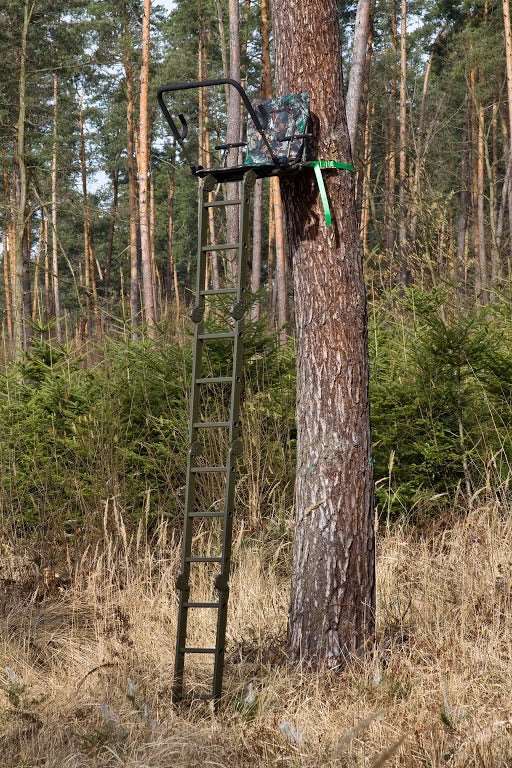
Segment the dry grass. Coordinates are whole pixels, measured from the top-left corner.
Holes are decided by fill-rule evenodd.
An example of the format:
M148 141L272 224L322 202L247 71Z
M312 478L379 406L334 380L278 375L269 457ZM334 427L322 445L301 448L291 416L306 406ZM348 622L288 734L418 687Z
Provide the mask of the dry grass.
M70 768L91 767L164 768L187 766L374 766L511 766L512 756L512 659L511 592L512 528L511 518L495 508L480 508L449 529L420 537L404 527L381 536L379 552L379 645L374 657L352 662L343 672L312 672L287 663L284 648L287 602L286 549L269 556L268 547L240 536L235 545L237 563L232 583L226 694L218 715L202 704L175 710L169 700L175 621L176 550L162 526L150 544L141 532L129 542L117 512L106 518L104 542L76 565L69 585L48 573L41 575L36 592L21 583L30 570L17 544L16 552L5 543L2 562L4 589L0 635L0 745L4 767ZM208 671L197 657L188 678L200 688ZM194 629L203 645L209 621L203 616ZM207 594L205 573L194 582L197 593Z

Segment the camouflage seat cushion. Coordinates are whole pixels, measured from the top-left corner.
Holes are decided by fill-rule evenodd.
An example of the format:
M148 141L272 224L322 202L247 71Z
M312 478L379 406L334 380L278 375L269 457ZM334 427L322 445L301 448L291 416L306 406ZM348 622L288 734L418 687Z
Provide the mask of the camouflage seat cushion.
M269 100L255 100L254 105L273 151L276 156L281 159L287 159L291 163L299 162L303 158L305 149L305 138L290 138L294 136L304 134L308 131L309 115L309 95L305 93L291 94ZM244 161L244 165L267 165L273 163L270 153L265 143L249 118L248 122L246 155Z

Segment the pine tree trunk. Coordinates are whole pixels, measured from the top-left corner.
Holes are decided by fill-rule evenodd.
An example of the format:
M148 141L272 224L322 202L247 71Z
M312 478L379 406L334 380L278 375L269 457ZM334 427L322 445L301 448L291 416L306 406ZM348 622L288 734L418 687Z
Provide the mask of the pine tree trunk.
M426 64L424 72L422 94L416 144L416 156L411 194L411 205L412 211L411 216L410 233L411 241L413 245L416 238L421 184L421 176L426 148L425 143L425 120L426 100L428 92L432 63L433 55L431 54Z
M261 282L262 251L263 207L263 180L257 180L254 191L253 212L253 244L251 278L251 291L255 293L260 290ZM260 28L262 51L262 71L261 94L262 98L270 98L271 92L270 29L270 23L269 4L268 0L260 0ZM260 305L258 301L253 305L251 315L254 322L260 318Z
M509 158L508 156L509 176L508 196L509 204L509 225L510 229L508 262L510 266L512 259L512 196L510 188L512 175L512 36L509 0L503 0L503 15L506 62L508 107L509 123Z
M240 82L240 17L238 0L229 0L228 4L229 14L229 49L230 53L229 68L230 78ZM228 107L226 143L235 143L240 142L241 116L239 95L234 89L230 87ZM239 234L239 215L236 205L226 207L227 238L228 242L237 243ZM228 200L236 199L239 195L238 184L229 183L225 187L225 195ZM238 164L239 154L239 149L233 148L228 152L227 159L228 166L234 166ZM234 261L227 251L226 260L227 276L233 281L235 275Z
M34 264L34 272L32 296L32 309L31 313L33 324L37 321L38 314L40 310L39 304L40 294L40 266L44 261L45 252L47 249L47 242L45 245L45 220L43 210L41 210L40 215L41 215L39 237L39 244L35 255Z
M296 489L296 522L289 635L292 656L325 661L334 666L344 663L351 653L361 652L373 637L375 600L373 503L368 396L367 308L352 175L341 172L326 175L326 183L335 219L332 230L324 226L321 206L312 174L283 179L283 194L295 292L297 348L297 411L298 445ZM274 0L277 93L309 91L312 111L317 127L316 157L346 161L351 155L343 98L339 20L335 0Z
M84 277L86 296L88 331L88 335L92 336L94 332L94 325L96 306L95 265L91 239L90 211L89 207L87 177L87 166L85 144L83 110L81 105L79 113L80 153L80 160L82 187L83 205L83 228L84 250Z
M407 261L407 234L406 219L407 213L406 208L407 194L407 79L407 0L401 0L401 23L400 46L400 121L399 144L399 234L401 279L402 283L409 283L410 273Z
M169 174L168 197L167 256L167 269L168 295L171 295L172 287L174 290L174 296L176 308L176 316L179 317L180 313L180 303L179 286L175 259L174 256L174 207L175 185L175 178L173 174Z
M54 102L53 117L53 134L52 157L51 180L51 192L52 246L52 254L51 281L53 288L53 307L55 314L55 329L58 342L62 341L60 317L60 300L59 279L58 256L58 237L57 220L58 216L57 205L57 171L58 161L57 157L58 149L58 110L59 80L58 76L55 72L53 75L53 98ZM47 302L47 312L51 311Z
M3 261L3 280L4 294L5 316L7 329L7 333L9 340L12 340L13 335L12 314L12 305L11 282L10 269L11 253L11 249L9 233L9 226L6 226L4 234Z
M370 12L371 4L370 0L359 0L356 14L351 66L347 91L346 104L347 121L351 145L352 156L355 161L357 154L357 142L360 110L365 74L370 25Z
M149 106L148 101L150 54L150 32L151 0L144 0L144 9L142 27L142 53L140 77L139 143L138 152L140 236L143 290L144 316L150 338L154 338L156 320L154 302L154 292L150 237L150 207L149 172Z
M105 266L105 273L104 288L105 298L109 298L112 264L113 248L116 224L117 220L118 202L119 174L119 167L116 158L116 163L112 173L112 202L107 243L107 248Z
M467 233L469 197L468 188L469 160L468 156L470 136L470 107L468 99L466 102L466 110L464 136L464 140L461 155L460 186L458 214L457 219L457 258L456 275L463 268L464 276L467 270L465 262L466 254L466 239Z
M371 178L372 156L372 130L373 104L369 104L367 108L364 136L363 165L362 199L361 212L361 223L360 227L363 252L364 257L367 258L369 251L368 241L370 214L370 200Z
M274 214L276 257L276 281L277 303L277 314L279 337L280 344L285 344L288 337L287 323L288 325L288 302L287 279L287 257L285 248L285 244L283 220L283 209L281 195L281 191L278 177L271 180L275 186L273 199L274 205Z
M396 176L396 142L397 128L396 124L397 90L396 76L394 71L396 64L398 44L396 8L396 0L392 0L390 11L390 29L391 45L393 53L390 92L388 100L387 131L387 143L385 163L385 209L384 214L385 236L385 248L389 255L393 253L395 241L395 198Z
M251 277L251 291L254 295L260 290L261 284L262 248L263 207L263 179L258 179L254 187L253 210L253 231L252 254ZM256 300L251 309L251 319L255 322L259 320L260 316L260 302Z
M24 287L23 283L26 231L27 183L27 176L25 154L26 91L26 71L28 32L32 13L34 5L30 6L29 0L25 0L21 40L19 74L19 105L16 135L15 162L16 215L15 222L14 262L13 323L14 346L16 355L20 355L25 345L26 331L25 324L30 319L24 317Z
M479 107L478 112L478 133L477 156L477 196L478 245L480 297L483 304L488 302L488 284L487 265L485 235L485 209L484 186L484 146L485 136L484 111L483 107Z
M135 154L134 79L132 57L132 44L127 13L125 10L124 27L123 62L125 74L127 103L127 161L128 183L129 221L130 282L130 315L132 331L132 337L135 338L140 306L140 289L138 255L138 241L139 219L137 178L137 171Z

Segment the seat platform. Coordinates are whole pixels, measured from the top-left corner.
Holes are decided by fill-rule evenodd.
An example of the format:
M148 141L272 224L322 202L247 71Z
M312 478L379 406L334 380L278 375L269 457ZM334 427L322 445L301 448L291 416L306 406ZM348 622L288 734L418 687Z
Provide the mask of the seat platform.
M253 171L257 178L265 178L284 174L297 169L299 165L292 165L288 164L280 166L272 165L253 165L246 164L237 166L212 168L197 168L193 170L193 175L200 178L208 176L212 176L220 183L241 181L249 171Z

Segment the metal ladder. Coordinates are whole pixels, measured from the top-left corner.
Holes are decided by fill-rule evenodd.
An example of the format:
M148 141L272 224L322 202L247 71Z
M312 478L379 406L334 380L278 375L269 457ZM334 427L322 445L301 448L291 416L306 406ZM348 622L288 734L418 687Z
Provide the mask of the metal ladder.
M246 285L249 243L249 205L256 177L253 171L249 171L237 185L240 192L239 198L210 202L207 195L218 183L212 175L200 180L198 207L198 246L195 302L191 316L195 325L190 406L189 439L181 561L181 571L176 582L179 598L175 664L172 697L175 702L184 699L184 678L185 656L189 654L214 654L213 676L211 693L199 697L218 701L222 693L229 586L234 501L237 458L241 452L240 423L241 376L243 361L243 319L246 307L244 296ZM208 244L208 208L235 205L239 207L239 242L214 245ZM213 250L237 250L236 285L216 290L205 287L205 280L207 256ZM215 518L222 521L222 543L220 556L192 555L193 523L194 518L208 519ZM201 386L211 384L231 385L228 421L200 421ZM200 466L197 461L200 447L197 440L198 431L213 428L228 430L226 463L221 466ZM187 645L187 626L189 611L206 608L217 612L214 647L192 647ZM213 602L190 602L190 587L191 565L195 563L219 563L220 570L213 583L219 599ZM196 509L196 483L198 475L211 472L225 475L223 509L211 511ZM222 339L232 344L232 369L230 376L206 377L203 373L203 345ZM220 332L207 332L204 327L205 297L219 295L233 296L233 302L230 313L233 323L232 329Z

